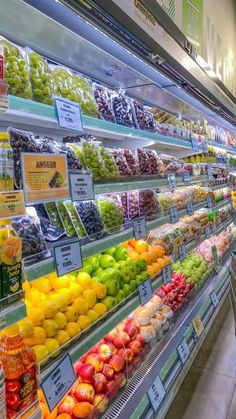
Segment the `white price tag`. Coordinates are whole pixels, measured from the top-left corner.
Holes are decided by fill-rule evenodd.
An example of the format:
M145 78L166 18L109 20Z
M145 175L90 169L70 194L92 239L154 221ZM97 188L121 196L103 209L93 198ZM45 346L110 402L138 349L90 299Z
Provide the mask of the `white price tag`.
M181 343L177 348L178 353L181 361L183 365L184 365L188 358L190 354L190 350L185 338L184 338Z
M170 188L172 189L176 188L176 177L174 173L169 173L167 176L168 183Z
M140 218L133 221L133 224L134 236L136 240L143 239L144 239L147 237L147 233L146 222L144 218Z
M212 224L212 234L215 235L217 234L217 229L215 224Z
M148 391L148 395L150 399L152 406L155 412L157 411L161 403L165 396L165 389L159 376L159 374L156 379L155 379L153 383L150 387Z
M189 185L190 183L190 175L188 170L184 172L183 175L183 180L184 184Z
M55 99L55 104L57 117L59 126L63 128L67 128L68 129L77 131L82 133L83 131L82 120L80 106L79 104L62 99L56 98Z
M70 355L66 355L64 358L54 369L47 377L47 378L42 381L41 386L50 412L55 408L63 397L65 395L76 380L76 378L71 360Z
M210 295L211 300L214 307L217 307L219 303L219 300L217 295L215 291L213 291Z
M91 174L92 173L86 173L70 172L69 174L70 184L71 200L74 201L89 200L93 200L96 198L94 197L93 180Z
M186 257L186 246L183 242L183 244L179 246L179 257L180 261L184 260Z
M7 325L6 321L6 317L3 315L1 315L0 318L0 330L1 330L5 329Z
M178 211L176 207L172 207L174 208L170 208L169 213L170 217L170 221L173 223L175 223L179 221L179 216Z
M72 272L82 267L82 262L81 251L80 240L76 240L72 241L64 242L61 244L53 247L55 264L58 277L59 276L64 275L70 272Z
M207 199L207 204L208 208L211 208L212 206L212 201L210 196L208 196Z
M138 286L140 301L141 305L143 305L149 301L152 297L153 295L153 291L152 289L150 280L149 279L145 281Z
M170 264L168 265L167 265L163 268L162 272L162 276L163 284L165 284L171 281L172 273L172 265Z
M207 239L209 239L211 236L211 232L210 227L206 227L205 230L205 234Z
M187 204L187 212L189 216L193 215L194 213L193 204L194 203L190 202Z

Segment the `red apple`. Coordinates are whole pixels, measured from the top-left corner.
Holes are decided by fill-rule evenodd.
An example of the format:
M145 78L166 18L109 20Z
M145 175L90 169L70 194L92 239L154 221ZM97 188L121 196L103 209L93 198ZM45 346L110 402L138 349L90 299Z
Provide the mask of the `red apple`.
M108 398L104 395L106 394L98 393L97 393L94 398L93 404L95 407L99 412L100 413L104 413L107 407L108 403Z
M145 342L144 341L143 337L140 335L138 335L136 339L136 340L140 342L143 348Z
M78 375L80 378L82 382L87 383L93 383L93 378L95 373L95 369L94 366L88 363L84 363L86 364L82 364L78 370Z
M107 395L108 399L110 399L116 396L118 392L118 387L115 381L116 380L112 380L108 382L107 383L106 388L105 392L106 390L106 397Z
M78 376L78 372L79 368L84 364L79 360L77 361L73 364L73 366L76 376Z
M110 361L110 365L111 365L115 372L119 372L120 371L124 368L125 364L125 363L124 359L117 354L116 354L114 355L113 355Z
M105 375L102 374L102 373L98 373L94 375L94 381L93 386L96 393L98 393L102 392L105 388L105 386L107 382Z
M100 355L103 362L106 362L110 360L108 359L110 359L112 355L112 351L109 345L107 344L103 344L98 347L97 351Z
M120 372L114 375L116 376L114 378L117 384L119 389L123 388L126 384L127 380L124 374Z
M102 372L107 379L110 380L114 377L114 370L110 364L104 364Z
M131 351L132 351L134 355L136 355L140 353L142 349L142 345L139 340L136 339L136 340L131 341L128 346Z
M75 402L72 396L67 395L62 401L59 405L58 408L58 415L64 413L66 413L71 414L72 412L73 406L74 408Z
M107 344L111 350L112 354L114 354L118 352L118 348L115 346L113 342L108 342Z
M119 356L124 359L124 360L130 364L132 362L133 358L133 353L130 348L125 348L123 349L119 349L118 353L118 357Z
M125 332L129 335L131 339L133 339L137 336L138 332L134 319L131 319L127 321L127 323L124 328L124 332Z
M96 372L98 372L102 371L103 367L103 362L100 355L96 353L90 353L87 357L86 359L86 363L88 363L92 365L94 367Z
M119 335L117 332L117 334L113 336L113 342L116 347L119 348L119 349L125 347L123 346L127 346L130 341L130 338L128 334L124 332L119 332Z
M104 339L105 339L106 342L112 342L113 344L113 337L116 333L117 335L117 333L116 329L114 329L110 331L108 335L106 335Z
M79 383L81 384L78 384L75 390L75 396L79 403L85 401L91 403L92 403L94 398L95 392L93 386L89 384L83 383Z

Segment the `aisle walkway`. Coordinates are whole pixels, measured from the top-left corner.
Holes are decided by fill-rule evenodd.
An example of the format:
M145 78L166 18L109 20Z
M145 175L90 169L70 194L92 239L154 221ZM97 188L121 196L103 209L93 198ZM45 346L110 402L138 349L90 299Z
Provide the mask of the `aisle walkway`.
M183 383L175 400L165 419L236 419L236 343L234 331L234 322L232 313L230 309L229 300L224 305L200 351L188 375Z

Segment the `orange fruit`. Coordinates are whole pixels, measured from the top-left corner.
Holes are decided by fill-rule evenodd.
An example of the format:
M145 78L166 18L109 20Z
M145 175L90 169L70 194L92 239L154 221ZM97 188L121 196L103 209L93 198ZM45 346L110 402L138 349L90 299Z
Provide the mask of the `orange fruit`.
M133 251L132 251L128 253L128 257L129 257L134 261L138 261L139 259L139 254L137 252Z
M164 254L163 258L165 262L165 265L167 265L171 263L171 260L169 256L165 255Z
M128 241L126 241L122 243L123 247L127 249L129 245Z
M140 254L141 254L147 251L148 249L148 244L145 240L141 239L139 240L137 240L134 247L136 252Z
M151 265L147 265L147 269L146 269L150 276L154 276L155 274L155 268L152 266Z
M58 413L57 406L52 412L47 414L45 419L55 419L59 416L57 416L57 411Z
M134 249L131 245L127 245L129 246L125 249L129 252L135 251L134 250Z
M48 413L48 409L46 404L42 402L40 402L40 405L39 403L41 411L42 419L45 419Z
M135 238L131 238L133 239L128 240L129 245L133 247L134 249L136 241Z
M163 257L163 256L165 252L163 247L159 245L155 245L154 247L153 245L153 249L156 253L158 258L159 256L160 258Z
M77 418L84 418L88 417L91 413L94 407L93 405L87 402L80 402L75 404L72 411L73 415ZM62 419L64 418L59 418Z
M159 257L158 252L154 249L156 248L153 248L151 249L147 252L151 254L149 255L152 255L152 260L156 262L157 258Z
M58 415L56 419L72 419L71 415L66 413L61 413L63 414Z
M159 258L158 257L157 262L159 265L161 269L165 266L166 266L166 263L164 259L163 258Z
M161 269L158 263L156 262L155 261L152 265L153 269L154 267L155 273L156 275L159 271L160 272Z
M149 252L144 252L144 254L143 252L141 256L140 254L140 259L144 259L147 263L147 264L151 264L153 258L151 253Z

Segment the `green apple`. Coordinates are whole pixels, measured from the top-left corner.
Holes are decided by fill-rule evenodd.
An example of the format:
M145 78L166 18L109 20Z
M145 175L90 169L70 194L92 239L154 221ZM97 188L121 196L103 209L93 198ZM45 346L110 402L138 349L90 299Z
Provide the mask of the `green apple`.
M121 289L120 289L117 294L116 297L118 303L119 303L124 300L126 295L125 296L125 292Z
M142 276L142 274L141 276L140 274L136 276L136 281L137 285L140 285L144 280Z
M101 303L105 304L108 309L109 310L110 310L117 304L117 300L113 297L111 296L107 296L101 300Z
M140 275L141 277L142 275L143 281L149 278L150 278L150 276L148 272L141 272Z
M100 266L97 270L93 271L92 272L93 277L94 276L98 276L99 272L103 272L104 271Z
M118 261L125 260L127 259L127 250L122 246L117 246L114 254L114 258Z
M123 284L122 287L121 287L125 294L125 296L127 296L131 293L131 289L129 285L127 284Z
M134 280L132 280L129 285L130 285L131 292L134 292L132 291L136 290L137 286L137 282Z
M115 261L113 257L110 255L102 255L99 262L101 267L104 268L111 268L113 265Z
M112 279L107 281L103 284L106 286L107 290L107 294L110 296L115 296L118 292L120 288L120 285L118 281L114 279Z
M113 256L114 256L115 250L116 252L116 247L112 247L103 252L103 254L107 254Z
M99 262L96 256L91 256L89 257L85 260L84 265L90 265L92 266L92 270L95 270L99 268Z
M91 274L93 269L91 265L89 264L87 264L83 263L83 267L78 270L78 272L85 272L89 274L89 275Z

